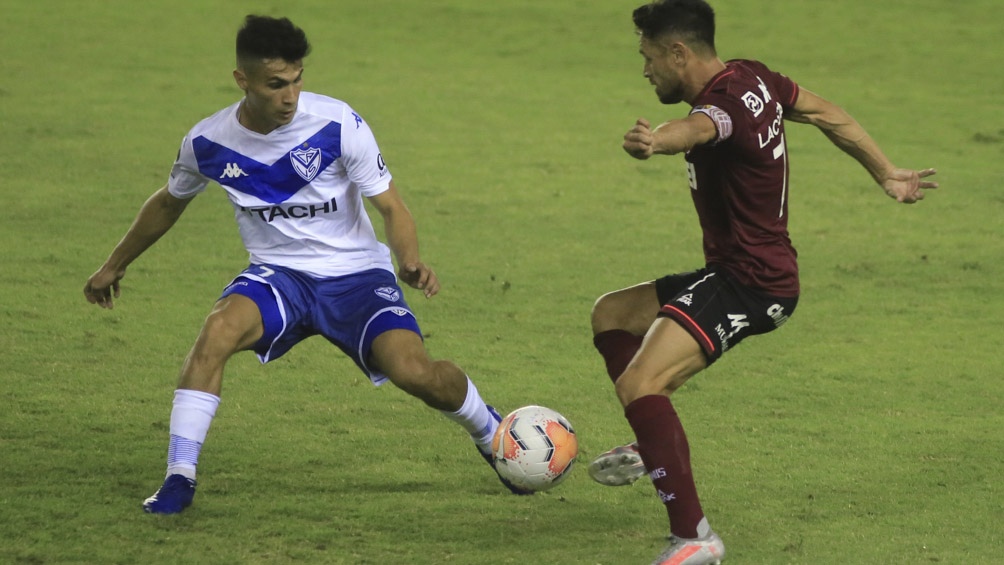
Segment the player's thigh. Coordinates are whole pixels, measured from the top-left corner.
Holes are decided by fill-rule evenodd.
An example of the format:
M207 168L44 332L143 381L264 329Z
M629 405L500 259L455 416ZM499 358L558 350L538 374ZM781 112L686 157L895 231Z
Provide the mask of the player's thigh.
M606 331L615 329L628 331L637 335L643 335L655 320L660 306L655 282L646 282L605 294L598 299L594 305L591 318L593 335Z
M250 348L262 337L264 330L262 317L257 304L249 297L239 294L230 294L218 300L207 317L193 352L204 354L227 355Z
M677 294L660 309L659 317L672 319L688 331L701 346L709 365L714 363L724 354L748 337L773 331L787 320L797 304L797 297L779 297L766 294L756 289L740 284L725 271L718 269L710 269L707 274Z
M692 376L707 366L707 360L704 352L697 340L690 333L674 320L661 317L654 322L646 335L638 352L616 384L616 390L619 398L624 406L640 397L665 392L672 393L686 382Z

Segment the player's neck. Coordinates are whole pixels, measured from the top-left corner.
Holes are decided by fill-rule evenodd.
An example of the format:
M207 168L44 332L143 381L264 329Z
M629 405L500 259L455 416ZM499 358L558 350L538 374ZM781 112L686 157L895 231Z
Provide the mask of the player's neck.
M694 62L692 68L688 69L688 76L686 82L687 86L684 96L684 100L691 105L707 86L714 77L726 69L725 63L719 57L711 57L707 59L699 59Z
M242 101L239 105L237 111L237 120L244 128L263 135L266 135L278 127L278 124L271 124L264 121L256 120L252 112L247 109L246 105L246 101Z

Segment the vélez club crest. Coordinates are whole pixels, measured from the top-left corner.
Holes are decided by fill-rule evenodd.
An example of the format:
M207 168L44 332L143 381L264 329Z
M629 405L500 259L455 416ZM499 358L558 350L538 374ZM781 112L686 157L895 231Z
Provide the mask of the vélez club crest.
M294 169L301 178L308 182L312 181L320 170L321 162L321 150L318 148L305 147L292 150L289 154L290 160Z

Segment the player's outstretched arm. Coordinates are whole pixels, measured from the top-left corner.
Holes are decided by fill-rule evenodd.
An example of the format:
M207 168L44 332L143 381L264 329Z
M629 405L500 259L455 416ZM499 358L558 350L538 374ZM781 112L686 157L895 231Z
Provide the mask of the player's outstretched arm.
M792 121L812 124L821 130L835 145L858 161L889 196L903 203L913 203L924 198L923 190L938 188L938 182L922 180L936 172L933 168L915 170L898 168L886 157L880 148L859 123L842 108L803 88L800 92L794 107L785 117Z
M672 155L686 151L715 139L717 130L712 120L706 114L696 113L682 119L665 122L652 130L648 121L642 118L638 119L635 124L624 136L623 149L631 156L642 160L647 159L654 154Z
M438 293L440 286L435 272L420 260L417 230L413 217L400 196L392 180L389 189L369 199L383 218L388 245L396 258L399 270L398 275L402 281L412 287L423 291L427 299Z
M175 224L190 200L179 199L171 195L165 185L151 196L143 205L123 239L119 242L106 261L88 280L84 288L84 294L88 302L98 305L103 308L113 308L113 299L120 296L119 282L125 275L126 268Z

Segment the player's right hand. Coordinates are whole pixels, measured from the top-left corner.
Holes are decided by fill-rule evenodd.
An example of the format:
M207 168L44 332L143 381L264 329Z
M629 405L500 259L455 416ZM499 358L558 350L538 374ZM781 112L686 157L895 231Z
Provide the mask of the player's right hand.
M637 159L644 160L652 156L653 152L654 137L649 122L643 118L639 118L636 123L624 136L623 148L628 154Z
M84 294L86 299L92 304L96 304L103 308L111 309L114 307L113 302L113 297L117 299L120 295L120 288L119 281L125 276L125 270L115 271L102 267L89 278L84 288Z

